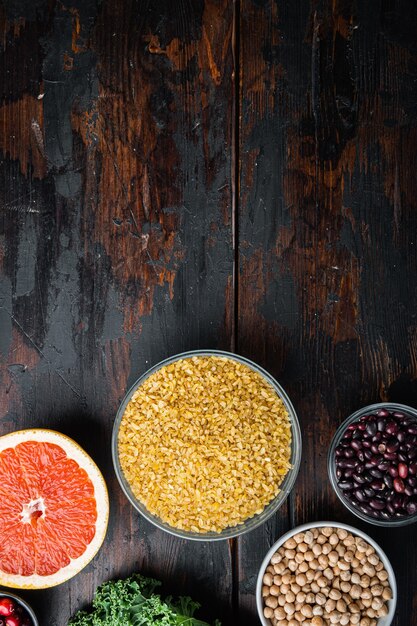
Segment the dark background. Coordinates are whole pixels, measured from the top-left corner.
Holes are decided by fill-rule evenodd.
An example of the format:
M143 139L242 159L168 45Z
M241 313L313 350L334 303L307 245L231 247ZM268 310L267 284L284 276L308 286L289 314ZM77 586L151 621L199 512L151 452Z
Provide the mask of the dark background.
M34 425L55 428L77 439L100 465L110 489L111 515L107 540L95 560L79 576L55 589L24 594L39 612L41 625L64 626L72 614L91 600L94 588L104 580L138 571L162 578L168 591L190 593L203 602L205 618L221 617L224 625L254 626L258 623L254 598L256 574L267 548L289 527L309 521L329 519L355 524L381 543L393 563L400 587L396 626L417 625L417 528L383 530L360 522L343 508L330 488L326 470L326 452L336 426L353 411L370 402L390 400L417 406L416 173L417 119L417 5L414 1L202 0L4 0L0 5L0 182L0 281L1 433ZM232 349L265 366L289 392L300 418L304 447L301 471L290 499L270 522L239 540L211 544L183 542L154 529L133 510L119 488L111 465L110 436L116 409L127 387L149 366L176 352L199 348Z

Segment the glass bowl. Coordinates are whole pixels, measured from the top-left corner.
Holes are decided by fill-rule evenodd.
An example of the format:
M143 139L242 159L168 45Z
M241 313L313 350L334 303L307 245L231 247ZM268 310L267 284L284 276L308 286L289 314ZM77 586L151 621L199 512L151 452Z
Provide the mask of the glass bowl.
M417 424L417 410L411 407L405 405L394 403L376 403L360 409L347 418L339 427L334 436L329 449L328 460L328 472L331 484L337 496L347 509L357 517L367 522L378 526L389 527L399 527L408 525L417 521L417 513L403 518L398 518L391 520L384 520L368 515L357 508L345 497L343 492L339 487L337 482L335 462L335 450L343 436L349 425L359 420L362 416L373 413L379 410L384 409L392 412L397 411L401 412L415 419Z
M182 353L166 359L156 365L143 374L133 385L126 394L118 409L113 429L111 446L112 450L112 457L116 475L121 487L131 504L150 522L160 529L178 537L198 541L213 541L227 539L241 535L254 529L259 526L272 516L281 506L292 489L300 467L302 445L300 428L296 413L290 400L284 390L271 375L262 368L246 358L228 352L217 350L196 350ZM150 513L146 508L134 495L121 469L118 453L118 437L120 425L126 407L136 389L150 376L162 367L181 359L191 358L198 356L217 356L235 360L242 364L246 365L259 374L271 385L282 400L289 414L291 425L292 438L290 463L291 467L280 486L280 492L265 508L261 513L253 516L242 523L225 529L221 533L212 532L200 533L181 530L169 525L156 516Z
M339 522L323 521L318 522L308 523L300 526L291 530L285 534L270 548L263 561L259 571L256 589L256 600L259 618L263 626L271 626L271 621L263 615L264 603L262 595L263 577L273 555L286 541L298 533L305 532L314 528L331 527L338 529L343 529L355 536L359 536L372 546L382 562L388 575L388 579L392 592L393 598L387 602L389 611L387 616L378 619L378 626L390 626L395 615L397 600L397 588L395 574L389 559L379 545L370 537L359 529Z
M33 610L29 604L19 596L15 595L15 594L8 591L9 590L0 589L0 598L9 598L22 607L27 613L31 620L31 626L39 626L39 623L35 614Z

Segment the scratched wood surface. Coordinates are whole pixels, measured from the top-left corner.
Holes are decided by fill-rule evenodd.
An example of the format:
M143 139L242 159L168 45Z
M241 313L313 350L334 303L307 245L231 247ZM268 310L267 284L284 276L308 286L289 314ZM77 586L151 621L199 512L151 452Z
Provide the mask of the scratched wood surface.
M266 550L281 533L298 523L327 518L354 523L382 543L392 561L399 581L399 604L394 626L417 625L417 549L414 529L384 531L356 521L336 500L327 482L326 451L336 426L357 407L385 398L417 406L416 178L417 112L417 6L410 0L384 2L239 0L66 0L3 0L0 4L0 171L0 433L34 425L55 428L77 438L102 468L111 494L111 520L105 544L90 566L70 582L52 590L24 594L38 610L41 624L64 626L72 613L90 601L94 588L103 580L138 570L161 578L169 591L190 593L203 602L205 618L221 617L224 625L253 626L258 623L254 598L256 574ZM111 466L109 447L113 418L125 390L147 367L180 350L207 347L233 349L267 367L288 390L301 420L304 444L303 461L294 493L276 516L263 527L238 540L211 545L182 542L154 529L132 510L119 488Z

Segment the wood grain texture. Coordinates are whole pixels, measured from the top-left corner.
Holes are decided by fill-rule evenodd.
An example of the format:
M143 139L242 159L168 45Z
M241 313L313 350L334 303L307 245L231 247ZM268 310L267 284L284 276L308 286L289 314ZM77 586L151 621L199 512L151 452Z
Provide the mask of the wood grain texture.
M327 478L326 455L332 435L339 423L355 409L378 400L396 400L416 406L415 317L416 215L414 198L416 154L413 146L417 120L414 80L417 48L411 33L415 31L417 14L409 3L304 2L282 3L271 1L242 0L241 15L241 88L242 116L240 150L239 279L238 350L264 364L288 390L298 412L302 426L304 449L299 479L289 501L289 521L292 526L312 520L331 519L349 522L370 533L387 551L397 572L400 594L395 625L416 624L416 548L411 544L415 529L385 531L361 523L344 509L332 492ZM241 605L257 624L252 584L260 562L259 543L273 542L288 523L288 513L284 508L271 523L270 536L252 534L239 540Z
M117 407L128 386L147 368L170 354L199 347L230 348L234 298L231 289L233 264L231 210L232 103L233 99L232 8L226 0L171 3L167 2L71 0L65 3L27 2L4 2L1 17L3 44L0 55L4 78L1 108L2 235L1 244L1 432L34 425L53 427L74 437L90 452L103 471L110 490L111 516L107 539L97 558L77 578L53 590L27 594L39 613L40 623L64 626L73 612L90 601L95 587L104 580L138 571L163 579L167 592L189 593L204 603L207 618L230 619L232 581L229 543L186 543L156 530L135 513L119 488L111 466L110 435Z
M137 570L162 578L168 591L189 593L204 603L206 618L220 617L225 626L258 625L254 594L257 571L266 551L282 532L299 523L328 518L355 524L380 541L393 563L399 580L399 604L394 626L417 626L417 557L414 528L387 532L356 521L338 502L327 481L326 456L331 437L340 422L356 408L382 398L417 406L416 184L417 106L417 8L411 0L385 2L242 0L118 0L3 0L0 4L0 90L0 433L34 425L55 428L77 439L101 466L111 493L111 521L105 545L92 564L75 579L53 590L24 594L38 611L42 625L65 626L71 614L88 602L100 581ZM287 389L301 420L304 449L300 474L291 496L272 521L238 540L212 545L179 541L154 529L135 513L119 489L111 464L109 449L113 419L124 392L145 369L165 357L189 348L231 348L265 366Z

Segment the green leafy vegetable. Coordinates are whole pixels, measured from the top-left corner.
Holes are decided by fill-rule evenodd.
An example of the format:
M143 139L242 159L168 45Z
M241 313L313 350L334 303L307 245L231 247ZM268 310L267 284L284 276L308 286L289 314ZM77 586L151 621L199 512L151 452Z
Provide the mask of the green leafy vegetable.
M155 591L160 584L159 581L138 574L134 575L124 580L111 581L103 583L96 591L91 612L79 611L70 621L68 626L210 626L209 624L194 617L195 613L201 606L188 597L179 597L176 601L170 596L163 601ZM222 626L217 619L212 626Z

